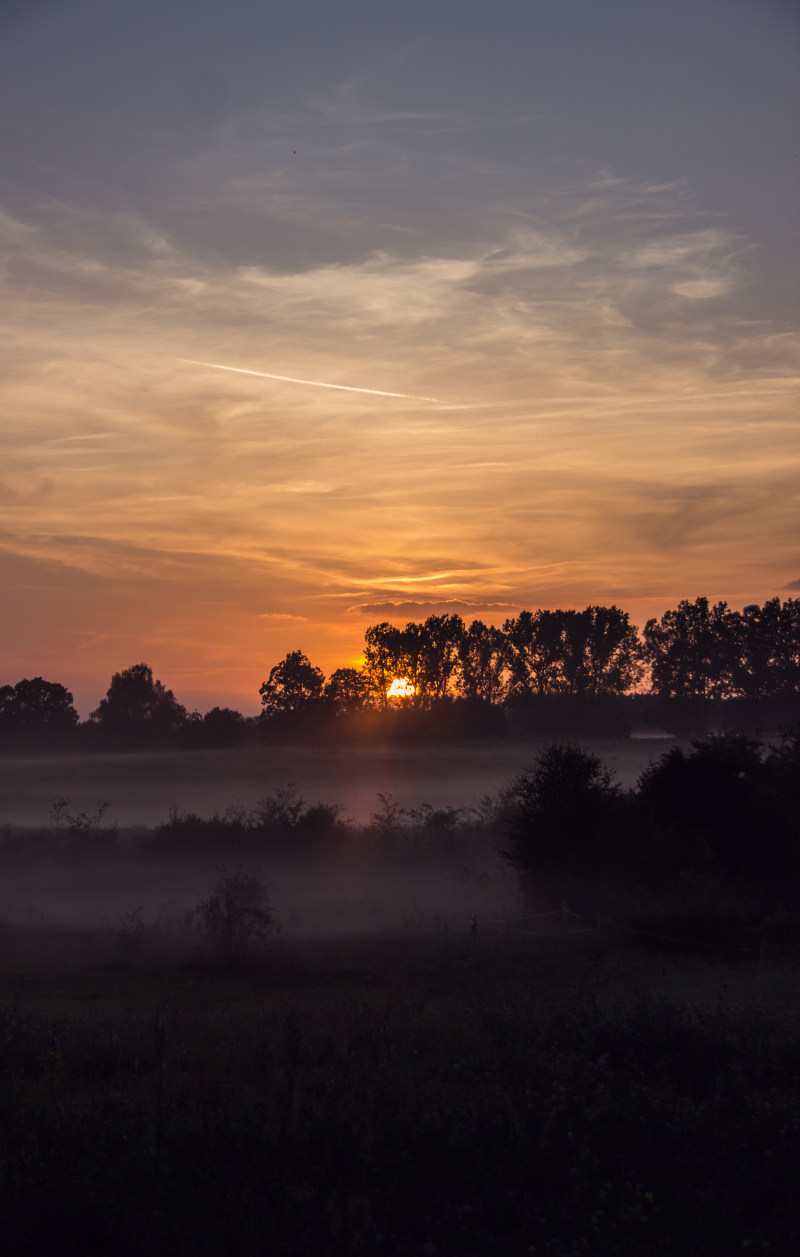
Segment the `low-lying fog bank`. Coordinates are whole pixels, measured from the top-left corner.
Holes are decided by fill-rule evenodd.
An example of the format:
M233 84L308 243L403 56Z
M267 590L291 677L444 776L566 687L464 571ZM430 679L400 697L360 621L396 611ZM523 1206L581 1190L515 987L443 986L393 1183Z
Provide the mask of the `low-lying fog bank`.
M0 924L5 928L38 930L63 927L131 938L137 932L153 946L190 943L197 930L196 906L208 899L224 874L240 870L257 872L268 893L268 904L283 939L414 934L447 932L468 934L473 914L486 923L519 913L518 881L505 861L489 848L482 853L470 851L474 864L453 860L426 860L371 867L360 861L308 861L233 855L223 866L220 855L174 859L122 857L114 860L37 863L28 867L4 865L0 903Z
M54 799L68 799L71 813L95 812L99 804L109 803L108 819L123 825L154 825L166 820L171 808L211 815L238 803L251 810L263 796L294 782L305 801L343 805L344 814L363 824L378 807L378 794L392 794L404 807L474 807L528 768L542 748L542 743L502 743L449 746L430 744L418 746L377 745L362 747L252 747L207 751L185 751L118 754L0 757L0 822L21 825L45 825ZM641 740L592 743L588 748L601 757L624 787L634 786L642 770L671 744L666 740Z

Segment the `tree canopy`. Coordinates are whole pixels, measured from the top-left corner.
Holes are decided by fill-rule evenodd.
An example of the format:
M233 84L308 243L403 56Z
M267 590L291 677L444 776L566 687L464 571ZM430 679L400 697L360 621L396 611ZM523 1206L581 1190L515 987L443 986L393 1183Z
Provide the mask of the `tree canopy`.
M321 669L312 665L306 655L301 650L287 653L283 660L272 668L267 681L262 684L259 691L265 715L282 715L306 711L319 701L323 691L325 677Z
M73 730L78 722L78 714L74 706L72 693L59 683L46 681L39 676L29 679L22 679L13 686L7 685L0 687L0 733L7 741L16 738L30 739L35 736L49 738L61 736Z
M107 694L90 718L105 731L116 736L148 734L162 735L173 732L187 721L187 711L176 699L172 691L166 688L160 680L154 679L152 670L146 663L139 663L113 675Z

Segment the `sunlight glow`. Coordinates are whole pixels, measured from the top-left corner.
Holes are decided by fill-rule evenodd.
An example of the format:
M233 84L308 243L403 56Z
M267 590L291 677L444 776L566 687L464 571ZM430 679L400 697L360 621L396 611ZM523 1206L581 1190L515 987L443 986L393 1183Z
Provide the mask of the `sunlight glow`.
M416 689L407 678L395 678L387 691L387 697L395 699L412 698L416 693Z

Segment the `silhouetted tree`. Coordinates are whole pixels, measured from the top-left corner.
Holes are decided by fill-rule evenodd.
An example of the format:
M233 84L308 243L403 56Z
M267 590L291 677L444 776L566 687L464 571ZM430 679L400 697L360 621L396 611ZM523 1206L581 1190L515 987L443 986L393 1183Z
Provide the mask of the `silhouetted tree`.
M327 707L337 715L348 715L362 711L370 705L370 685L362 672L352 667L343 667L335 670L328 679L323 692L323 698Z
M639 682L643 673L642 654L636 628L629 623L628 614L615 606L590 606L583 610L567 609L524 611L517 618L506 621L504 631L508 644L508 660L511 676L511 693L516 696L531 695L539 696L566 695L583 698L622 694Z
M431 615L422 625L422 659L417 682L427 702L440 701L449 695L459 662L459 649L465 633L464 622L458 614L446 614L439 616Z
M7 685L0 688L0 732L7 740L21 737L28 742L58 738L72 731L78 723L78 714L73 705L73 694L60 684L46 681L41 677L21 680L13 686Z
M189 745L219 747L239 745L245 740L250 723L239 711L226 707L214 706L201 718L195 713L196 719L190 719L190 724L187 728Z
M464 698L497 704L505 697L506 683L505 675L507 652L507 638L500 628L475 620L464 633L459 643L459 668L458 689Z
M405 645L401 631L387 622L383 622L367 629L365 633L364 661L363 674L369 687L371 696L381 709L386 710L388 703L387 692L395 677L405 675L403 671Z
M365 662L363 672L375 701L385 710L387 704L387 693L394 679L405 679L413 689L413 695L405 701L413 708L427 707L446 698L452 690L459 662L459 646L464 633L463 621L459 615L429 616L424 623L408 622L402 630L386 622L368 628L365 635Z
M563 692L563 645L561 613L540 609L535 612L522 611L517 618L506 620L503 627L508 645L508 665L510 673L509 694L513 696L536 695L540 696Z
M408 681L415 692L407 702L414 707L424 705L427 699L425 684L425 662L428 645L428 638L424 625L414 622L408 622L404 628L399 631L399 650L397 675Z
M166 688L160 680L154 679L152 670L146 663L139 663L113 675L106 696L89 718L112 737L138 741L156 739L172 734L185 724L187 717L186 709L177 701L172 691Z
M764 602L763 607L756 604L747 605L741 613L735 613L733 622L734 648L732 666L732 687L734 692L749 700L760 700L780 695L800 692L800 599L790 599L782 604L778 596Z
M786 826L782 823L759 740L736 734L726 734L693 741L689 751L674 747L643 772L638 785L639 799L654 825L695 842L698 863L711 856L720 871L728 875L776 874L787 871L792 859Z
M737 634L736 617L722 601L710 607L707 598L699 597L692 603L685 599L673 610L667 611L659 621L654 618L647 622L644 629L644 656L651 669L651 689L662 698L679 698L705 700L729 697L733 689L733 672L736 664Z
M565 692L581 697L597 697L605 695L619 695L634 687L642 677L644 669L637 629L629 623L628 613L616 607L590 606L582 610L555 614L562 615L562 638L564 646L563 676Z
M537 874L547 870L571 871L590 870L598 865L619 821L621 799L620 790L598 757L577 746L554 744L545 748L529 770L515 781L512 788L515 806L509 820L509 848L504 853L519 873L524 890L533 887Z
M322 695L325 678L321 669L312 665L304 653L298 650L288 653L282 661L271 669L268 680L261 685L259 692L261 698L264 714L268 716L290 713L308 712L318 703Z

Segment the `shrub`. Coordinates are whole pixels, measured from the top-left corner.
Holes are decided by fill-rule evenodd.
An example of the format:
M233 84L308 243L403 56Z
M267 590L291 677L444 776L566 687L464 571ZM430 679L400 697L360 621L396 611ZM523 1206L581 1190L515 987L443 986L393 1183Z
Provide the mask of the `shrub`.
M523 884L542 869L574 870L597 867L608 853L603 850L612 840L620 820L622 801L619 788L598 757L572 744L554 744L545 748L529 770L517 779L513 788L516 806L509 819L509 850L504 853L520 874Z
M219 878L208 897L197 905L195 909L201 936L216 957L224 963L239 963L256 957L263 949L271 935L278 931L279 924L270 904L267 888L258 872L249 872L241 867L232 872L223 868L219 870Z

